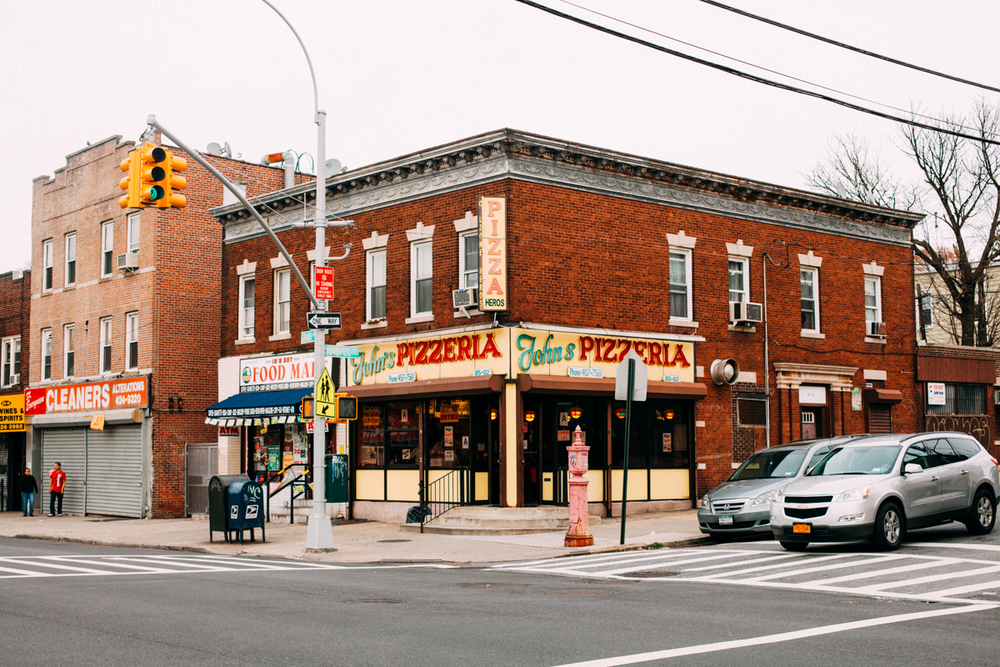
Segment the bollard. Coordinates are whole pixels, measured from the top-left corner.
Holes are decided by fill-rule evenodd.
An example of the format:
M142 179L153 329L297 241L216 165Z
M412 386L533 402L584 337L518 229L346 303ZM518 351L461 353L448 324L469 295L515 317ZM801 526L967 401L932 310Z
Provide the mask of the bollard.
M571 445L567 447L568 455L568 469L571 476L568 482L570 498L570 523L564 541L564 547L579 547L590 546L594 544L593 536L589 529L589 524L587 508L587 488L589 481L583 475L589 470L588 457L589 447L582 442L581 428L577 425L574 435L574 439Z

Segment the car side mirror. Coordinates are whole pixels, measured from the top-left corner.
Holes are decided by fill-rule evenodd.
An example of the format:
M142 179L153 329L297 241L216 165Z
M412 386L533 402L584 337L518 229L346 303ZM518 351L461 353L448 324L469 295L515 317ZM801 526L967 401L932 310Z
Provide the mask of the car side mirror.
M914 463L907 463L904 467L904 474L914 474L918 473L923 472L923 468L920 464Z

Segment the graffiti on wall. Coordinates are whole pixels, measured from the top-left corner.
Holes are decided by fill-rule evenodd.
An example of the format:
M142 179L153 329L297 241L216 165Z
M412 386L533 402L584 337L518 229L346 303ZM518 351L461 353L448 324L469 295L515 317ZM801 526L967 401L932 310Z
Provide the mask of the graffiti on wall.
M974 437L985 447L989 450L992 440L988 415L926 415L926 432L955 431L968 434Z

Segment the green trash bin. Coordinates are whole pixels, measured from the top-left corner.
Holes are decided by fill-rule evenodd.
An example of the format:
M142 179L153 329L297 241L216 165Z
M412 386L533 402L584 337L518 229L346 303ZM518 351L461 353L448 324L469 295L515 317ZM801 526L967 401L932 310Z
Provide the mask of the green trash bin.
M325 458L325 502L332 503L348 503L348 464L347 455L339 454L327 454Z

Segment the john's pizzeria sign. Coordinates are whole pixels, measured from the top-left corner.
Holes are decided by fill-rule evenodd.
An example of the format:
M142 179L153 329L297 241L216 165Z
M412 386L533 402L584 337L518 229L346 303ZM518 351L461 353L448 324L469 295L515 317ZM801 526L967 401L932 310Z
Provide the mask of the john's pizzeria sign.
M392 342L387 344L360 345L361 356L350 360L350 382L354 385L497 374L513 377L523 373L577 377L614 377L615 367L633 349L648 366L650 379L678 382L694 382L694 345L690 342L609 336L515 328L498 328L487 331Z

